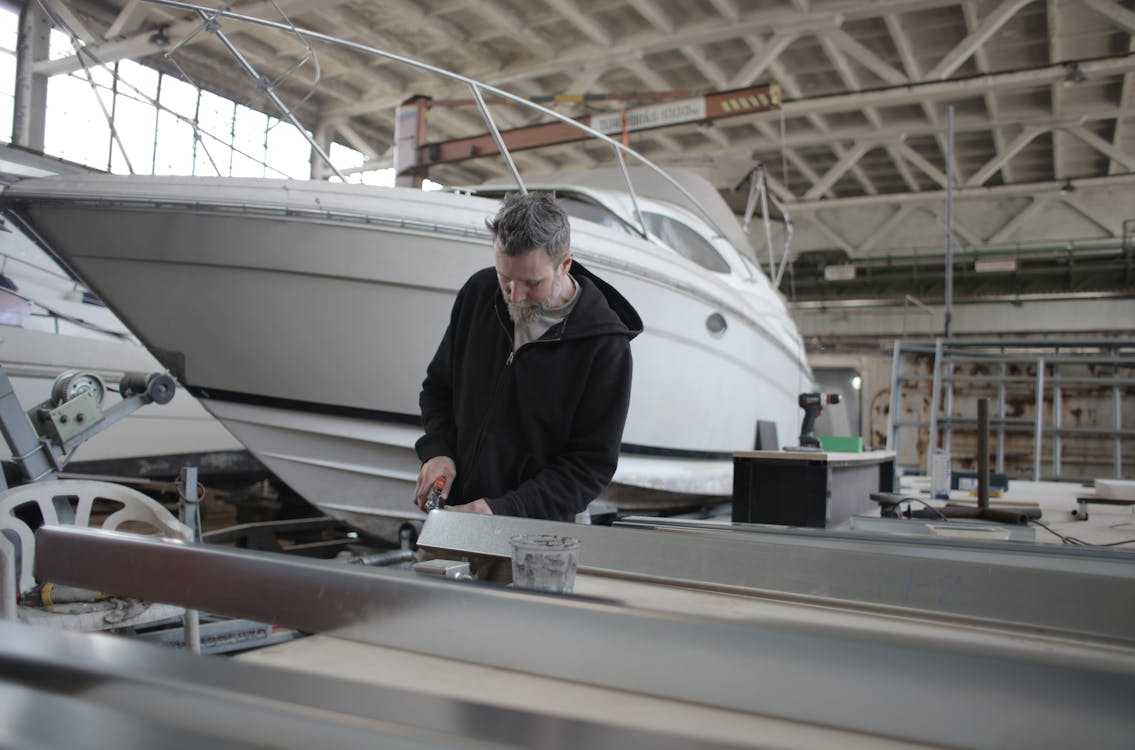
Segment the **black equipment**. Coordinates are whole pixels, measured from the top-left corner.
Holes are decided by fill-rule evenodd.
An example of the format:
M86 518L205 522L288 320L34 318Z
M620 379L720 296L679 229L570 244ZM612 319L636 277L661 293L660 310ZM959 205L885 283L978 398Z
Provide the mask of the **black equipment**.
M798 405L804 410L805 414L801 429L799 444L800 448L813 448L818 449L822 447L819 439L814 433L815 421L821 413L824 405L836 404L840 403L840 395L835 393L809 392L811 393L801 393L798 398Z

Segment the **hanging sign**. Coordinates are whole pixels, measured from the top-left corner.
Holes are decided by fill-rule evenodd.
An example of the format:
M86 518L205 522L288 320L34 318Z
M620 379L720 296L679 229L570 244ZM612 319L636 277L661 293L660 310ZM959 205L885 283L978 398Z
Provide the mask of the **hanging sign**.
M626 130L632 131L698 121L706 119L705 97L698 97L689 99L671 101L660 104L626 110ZM623 117L620 111L592 116L591 128L606 134L623 132Z

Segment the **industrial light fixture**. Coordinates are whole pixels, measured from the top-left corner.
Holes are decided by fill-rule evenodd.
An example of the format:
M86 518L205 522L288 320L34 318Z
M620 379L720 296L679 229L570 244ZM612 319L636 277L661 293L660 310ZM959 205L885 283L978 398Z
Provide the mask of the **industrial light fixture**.
M853 264L840 264L838 265L826 265L823 270L824 281L850 281L856 279L856 266Z
M1087 80L1087 77L1077 62L1072 62L1066 66L1064 81L1064 85L1073 85Z
M974 261L974 271L978 273L1008 273L1017 271L1017 260L1014 258L980 258Z
M149 42L160 48L164 49L169 46L170 40L167 32L168 30L168 24L162 24L149 36Z

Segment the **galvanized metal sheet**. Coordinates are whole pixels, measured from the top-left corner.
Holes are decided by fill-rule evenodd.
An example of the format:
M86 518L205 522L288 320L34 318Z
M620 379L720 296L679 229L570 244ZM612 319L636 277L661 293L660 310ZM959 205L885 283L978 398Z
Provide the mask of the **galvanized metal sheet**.
M358 568L269 554L191 546L78 528L46 527L38 531L38 577L234 616L242 616L355 640L443 657L801 722L907 740L967 748L1073 745L1090 736L1095 747L1128 747L1135 724L1127 696L1135 692L1135 671L1130 660L1091 659L1075 664L1058 648L999 654L981 643L921 640L896 633L863 634L833 627L740 622L633 609L598 601L515 590L493 585L418 578L411 573Z
M0 621L0 739L0 746L122 750L126 748L278 748L285 750L318 748L465 749L481 750L546 747L549 738L563 747L608 747L653 749L718 748L726 745L620 727L601 721L582 721L440 697L407 689L398 689L273 668L191 653L106 635L72 633Z
M581 571L696 586L732 588L873 609L883 608L923 617L944 617L1135 644L1135 553L923 539L903 539L885 535L807 530L801 533L688 524L684 526L659 523L655 529L613 528L439 511L429 515L418 541L419 546L444 554L509 557L512 535L546 533L578 537L582 542L578 567Z

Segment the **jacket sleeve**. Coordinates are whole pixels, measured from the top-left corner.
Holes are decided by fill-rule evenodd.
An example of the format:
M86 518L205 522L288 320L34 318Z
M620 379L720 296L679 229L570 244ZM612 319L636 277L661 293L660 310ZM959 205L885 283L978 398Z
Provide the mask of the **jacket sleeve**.
M423 425L425 434L416 441L415 448L419 459L423 462L438 456L447 456L456 459L457 434L454 415L453 368L454 356L454 332L458 325L459 312L465 293L464 288L458 295L451 312L450 321L436 352L427 369L419 399Z
M593 359L581 400L574 413L569 443L563 452L534 476L500 497L487 499L494 513L527 517L571 520L573 515L583 511L608 485L616 470L624 426L629 408L633 365L629 339L622 336L606 336Z

